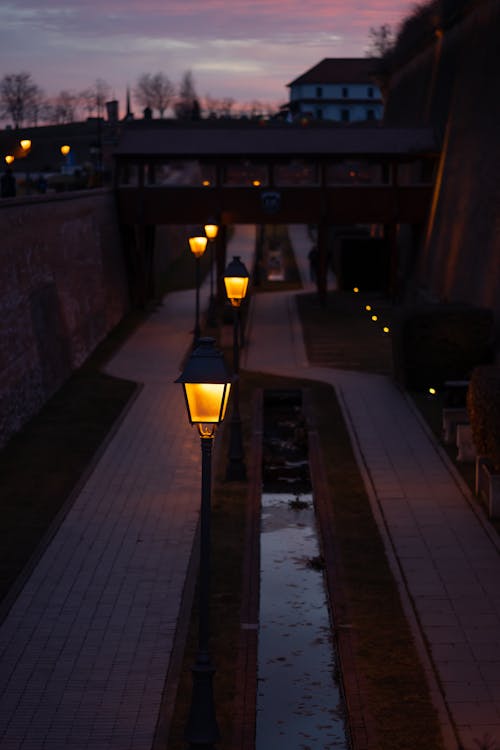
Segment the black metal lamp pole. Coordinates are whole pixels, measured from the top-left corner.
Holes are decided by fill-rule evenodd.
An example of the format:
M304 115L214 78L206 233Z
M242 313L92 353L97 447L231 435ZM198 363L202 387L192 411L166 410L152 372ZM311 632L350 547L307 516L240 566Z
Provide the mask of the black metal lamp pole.
M207 238L203 236L189 237L189 243L191 251L195 257L195 284L196 290L195 313L195 320L193 336L193 347L197 347L196 346L200 337L200 316L199 312L200 306L199 300L200 292L200 261L201 257L205 251L207 243Z
M240 305L246 294L249 276L247 269L237 255L230 263L225 271L224 278L227 295L231 302L233 309L233 365L234 377L231 421L230 422L230 430L228 460L226 470L226 480L233 481L244 481L247 477L242 436L242 429L239 406L239 363L240 341Z
M226 479L230 481L244 481L247 475L244 454L242 435L242 427L239 406L239 307L233 307L233 361L234 381L233 386L232 409L230 424L230 430L228 460L226 470Z
M194 337L193 344L195 347L200 337L200 322L199 309L200 279L200 256L195 256L195 277L196 293L195 314Z
M200 526L199 598L199 623L198 646L195 663L192 669L193 687L189 717L185 731L185 737L191 749L202 748L210 750L220 738L220 734L217 722L213 692L213 678L216 671L212 665L209 647L210 556L211 540L211 462L213 439L214 435L201 437L202 464L202 480Z
M204 228L210 247L210 296L207 320L207 325L214 328L216 324L215 315L215 305L214 282L214 248L219 229L218 225L214 223L204 224Z
M209 648L211 526L211 462L213 441L217 425L224 419L232 382L227 372L222 355L214 346L214 338L201 338L187 361L183 372L176 381L183 384L188 415L191 424L196 424L201 439L202 465L200 525L199 596L199 629L197 655L192 671L193 685L190 710L184 737L192 750L212 750L220 735L216 717L213 687L214 668L212 664Z

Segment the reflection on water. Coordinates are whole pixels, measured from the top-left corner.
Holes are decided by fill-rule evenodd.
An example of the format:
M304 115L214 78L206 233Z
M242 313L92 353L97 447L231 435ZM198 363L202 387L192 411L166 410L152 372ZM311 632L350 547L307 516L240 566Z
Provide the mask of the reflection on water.
M316 531L314 510L311 495L301 495L298 503L295 495L268 493L262 497L260 611L258 662L258 678L256 750L314 750L334 748L347 749L343 705L339 687L335 680L335 657Z

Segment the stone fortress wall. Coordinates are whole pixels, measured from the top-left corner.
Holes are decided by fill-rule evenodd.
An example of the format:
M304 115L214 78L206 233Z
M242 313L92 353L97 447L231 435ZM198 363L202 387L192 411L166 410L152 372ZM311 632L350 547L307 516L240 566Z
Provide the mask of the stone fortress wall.
M89 355L121 319L129 307L128 284L112 190L99 189L77 193L27 197L23 200L5 198L0 204L0 447L31 417Z
M422 125L434 127L442 146L442 156L438 170L434 198L416 267L416 285L427 298L452 302L463 302L491 308L500 327L500 98L497 94L500 71L500 3L496 0L471 0L454 24L439 29L432 42L410 59L390 80L385 122L390 125Z

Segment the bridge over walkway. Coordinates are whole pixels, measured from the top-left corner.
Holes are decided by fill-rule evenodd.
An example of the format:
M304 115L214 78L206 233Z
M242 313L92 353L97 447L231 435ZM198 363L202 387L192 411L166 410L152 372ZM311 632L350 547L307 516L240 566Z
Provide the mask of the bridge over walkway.
M232 224L315 224L318 228L319 269L318 286L320 293L326 291L326 265L329 227L359 224L380 226L388 243L393 277L397 261L397 227L403 223L418 228L425 224L432 195L435 169L439 152L432 130L419 128L393 129L379 125L354 127L309 123L305 126L268 122L262 124L206 121L186 124L151 121L128 124L114 152L114 179L119 217L135 268L143 270L149 266L154 246L154 227L163 224L188 225L216 222L221 226L216 251L218 271L225 268L226 236L225 227Z

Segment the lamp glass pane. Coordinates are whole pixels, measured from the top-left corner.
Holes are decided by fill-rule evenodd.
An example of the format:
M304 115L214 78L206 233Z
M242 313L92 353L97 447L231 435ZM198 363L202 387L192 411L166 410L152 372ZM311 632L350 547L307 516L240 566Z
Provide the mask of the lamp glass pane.
M189 243L191 251L196 257L202 256L205 251L207 243L207 237L198 236L198 237L189 237Z
M217 237L218 231L218 225L210 224L208 224L204 227L206 235L208 239L214 239Z
M224 281L226 289L226 292L228 299L244 299L245 297L248 285L248 277L224 277Z
M186 397L188 404L190 419L192 423L217 423L223 420L225 413L229 396L230 389L230 385L225 383L208 384L190 383L184 383Z

